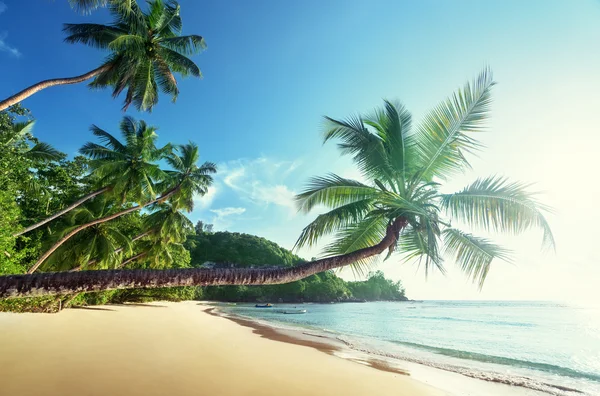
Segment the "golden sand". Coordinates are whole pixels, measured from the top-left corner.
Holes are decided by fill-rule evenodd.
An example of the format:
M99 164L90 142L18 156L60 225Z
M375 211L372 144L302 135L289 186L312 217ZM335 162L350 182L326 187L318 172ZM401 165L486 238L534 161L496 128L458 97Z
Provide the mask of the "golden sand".
M355 395L440 396L444 393L400 373L379 370L320 351L328 348L304 343L285 343L267 338L268 334L254 334L258 330L203 312L209 308L194 302L94 307L67 310L57 314L0 314L0 395L82 395L179 395L292 395Z

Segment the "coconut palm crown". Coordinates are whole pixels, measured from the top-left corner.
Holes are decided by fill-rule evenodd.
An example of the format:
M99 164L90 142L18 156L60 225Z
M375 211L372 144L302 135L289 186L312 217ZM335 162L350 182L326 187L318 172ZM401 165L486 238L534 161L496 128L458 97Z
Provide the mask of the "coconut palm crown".
M72 2L73 5L84 10L100 5L106 5L114 18L113 24L107 25L86 23L82 24L65 24L64 30L68 35L64 40L69 43L79 43L111 51L99 73L89 85L96 88L113 87L113 97L119 96L125 90L124 110L132 104L139 110L150 110L158 103L158 91L170 95L174 102L179 92L174 73L178 73L184 77L190 75L201 78L200 68L188 57L201 51L206 47L203 37L196 35L181 35L182 27L179 3L169 0L149 0L147 11L143 11L135 1L120 1L89 2L91 1Z
M303 192L296 197L299 209L306 213L318 206L324 206L330 210L320 215L303 230L297 242L296 247L313 245L325 235L333 234L334 240L323 250L326 256L344 255L376 244L383 239L391 223L400 224L395 243L389 246L387 258L396 251L407 260L418 260L428 274L433 268L445 272L443 256L451 258L481 288L495 258L510 261L509 251L487 239L475 236L452 226L452 220L487 231L517 234L534 227L543 229L543 246L554 247L554 238L544 214L550 209L536 200L534 194L527 191L527 185L499 176L480 178L456 193L439 192L443 182L471 167L466 156L480 150L482 146L474 137L483 130L488 115L491 101L490 91L494 84L491 71L486 69L477 78L429 112L419 126L413 126L410 113L401 104L389 101L369 115L340 120L327 117L323 141L337 139L341 153L352 157L366 183L341 177L334 174L313 178ZM362 271L375 256L353 264L353 268Z
M98 184L102 186L112 186L112 190L123 202L127 199L140 203L146 202L154 199L157 193L155 184L167 176L155 162L169 155L172 149L170 143L160 148L155 145L158 138L155 127L149 126L142 120L138 121L126 115L120 123L120 130L123 138L122 142L113 135L95 125L90 128L93 134L99 139L102 144L88 142L80 149L80 153L87 156L91 159L89 167Z

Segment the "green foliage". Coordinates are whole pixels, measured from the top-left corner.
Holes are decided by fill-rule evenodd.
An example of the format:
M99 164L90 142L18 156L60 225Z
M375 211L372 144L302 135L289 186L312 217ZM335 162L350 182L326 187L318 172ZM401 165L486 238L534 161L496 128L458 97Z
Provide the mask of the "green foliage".
M119 141L116 137L92 124L91 131L103 144L88 142L80 149L81 154L88 156L90 169L99 187L111 186L113 194L117 195L123 203L129 201L144 203L154 199L157 194L155 184L165 179L166 175L155 162L167 157L171 150L171 145L167 145L161 148L156 147L156 141L158 137L155 127L149 126L143 121L136 122L132 117L125 116L120 125L120 130L123 137L123 142Z
M110 51L103 65L107 67L90 83L91 87L98 88L113 87L113 97L119 96L125 90L124 110L132 104L140 111L150 110L157 104L159 91L169 95L174 103L179 93L174 72L184 77L189 75L201 78L200 68L188 57L202 51L206 46L203 37L196 35L181 36L182 24L179 4L174 1L152 0L148 2L148 9L144 12L135 1L115 0L71 0L72 6L82 11L89 11L106 4L114 20L110 25L88 23L80 24L65 24L64 31L68 34L64 41L71 43L79 43Z
M61 306L61 302L60 298L52 297L38 297L34 298L10 299L0 299L0 312L23 312L46 313L51 313L58 312Z
M348 282L347 286L355 298L369 300L403 301L407 299L405 295L405 291L400 281L394 282L392 280L386 279L382 271L378 271L374 273L371 273L368 279L363 282Z
M189 236L185 246L190 250L193 267L198 267L207 262L223 264L231 263L235 263L241 267L280 266L278 265L291 266L303 262L301 258L282 248L267 239L247 234L224 232L216 232L211 234L207 233Z
M404 289L399 281L395 282L385 278L381 271L370 274L369 278L365 281L347 282L340 278L330 271L326 271L301 280L285 284L264 286L220 286L204 288L204 298L208 300L236 302L320 302L324 303L329 302L356 300L377 301L381 300L392 301L403 301L407 300Z
M28 110L18 105L0 113L0 184L3 188L0 192L0 206L2 213L0 220L0 274L24 273L30 260L37 255L41 246L41 240L46 231L45 229L18 239L12 236L25 225L31 224L73 193L76 182L68 183L64 177L65 173L58 169L62 168L71 173L70 180L76 180L82 174L76 170L81 166L79 158L72 161L65 160L65 155L34 138L32 134L33 120Z
M327 271L301 280L285 284L264 286L216 286L204 288L204 298L208 300L227 301L244 301L248 302L263 301L273 301L296 302L305 301L320 302L341 301L354 298L377 300L382 296L390 300L401 300L404 292L399 283L395 284L391 281L381 282L378 277L370 283L381 284L381 288L386 290L386 294L380 294L376 298L374 294L364 293L359 297L353 294L350 284L360 285L364 282L346 282L331 271ZM256 268L282 265L289 266L301 264L304 260L274 243L263 238L247 234L224 232L218 232L211 234L205 233L190 236L185 244L190 251L192 260L191 266L198 267L203 265L228 267L234 263L239 268L256 267ZM391 289L398 287L395 294ZM384 275L378 271L377 276Z
M204 223L203 221L199 220L194 227L196 235L197 234L208 233L212 233L213 231L213 224Z
M379 243L391 231L390 224L404 224L396 236L397 243L389 248L386 259L395 252L399 252L405 260L424 262L425 274L434 269L444 272L443 256L451 257L469 277L482 286L494 258L509 259L508 252L489 241L451 228L451 220L456 219L488 231L498 231L519 234L531 228L539 228L544 232L544 245L554 246L554 239L544 214L549 209L535 200L525 184L508 182L505 178L493 177L478 180L458 193L441 195L439 181L444 181L470 167L465 154L476 152L482 147L474 136L482 130L489 115L493 82L491 72L486 69L476 79L431 111L414 130L410 114L401 104L388 101L372 114L341 120L326 117L324 141L336 139L341 153L351 157L367 183L346 179L336 175L312 178L305 191L296 196L299 210L307 212L317 206L324 206L330 210L320 215L303 230L297 242L296 247L313 245L326 235L333 235L335 240L322 251L325 256L344 255ZM373 256L369 259L355 262L353 268L361 273L370 267L379 257Z

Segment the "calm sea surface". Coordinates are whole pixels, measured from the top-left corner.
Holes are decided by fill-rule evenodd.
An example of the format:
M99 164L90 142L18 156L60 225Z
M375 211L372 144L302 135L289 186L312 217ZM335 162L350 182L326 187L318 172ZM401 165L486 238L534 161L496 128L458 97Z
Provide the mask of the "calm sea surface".
M227 307L229 312L264 320L329 332L355 349L383 356L413 361L474 377L537 390L556 395L578 395L575 390L591 395L600 395L600 307L587 307L547 302L439 301L420 302L390 302L331 304L304 304L295 306L309 310L305 315L285 315L280 311L294 305L280 304L273 308L261 309L243 305Z

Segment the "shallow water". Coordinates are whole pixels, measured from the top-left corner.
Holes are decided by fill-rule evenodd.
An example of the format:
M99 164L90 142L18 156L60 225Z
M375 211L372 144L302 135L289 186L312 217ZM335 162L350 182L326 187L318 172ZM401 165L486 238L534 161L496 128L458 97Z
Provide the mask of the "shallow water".
M284 303L269 309L258 309L248 305L227 307L231 312L265 320L313 328L330 332L353 348L379 355L413 361L474 377L536 390L556 395L577 395L575 390L591 395L600 395L600 308L578 306L549 302L428 301L424 302L382 302L358 304L304 304L300 306L309 312L303 315L283 315L280 310L291 306Z

